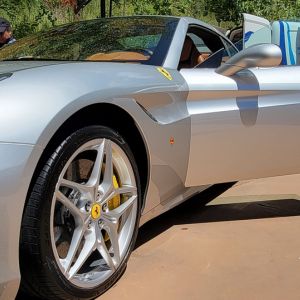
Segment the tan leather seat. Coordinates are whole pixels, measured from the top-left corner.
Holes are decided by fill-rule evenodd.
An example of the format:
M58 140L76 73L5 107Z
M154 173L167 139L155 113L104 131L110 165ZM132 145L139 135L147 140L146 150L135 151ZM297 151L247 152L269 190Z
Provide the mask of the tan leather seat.
M145 56L144 54L132 51L124 51L126 52L119 51L115 51L117 52L105 53L97 53L90 56L86 58L86 60L97 61L116 61L120 60L127 61L125 60L132 61L144 61L149 60L150 56Z
M181 55L178 69L185 68L192 68L201 63L205 60L205 57L203 57L196 47L192 39L188 36L186 36Z

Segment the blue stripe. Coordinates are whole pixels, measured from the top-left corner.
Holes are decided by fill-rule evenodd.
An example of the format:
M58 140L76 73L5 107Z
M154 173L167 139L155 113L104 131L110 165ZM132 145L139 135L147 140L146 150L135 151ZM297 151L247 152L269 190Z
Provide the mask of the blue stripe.
M285 42L284 29L284 25L282 21L279 21L280 29L280 47L282 51L282 65L287 65L286 55Z
M290 57L291 65L295 65L295 60L292 48L291 40L290 31L291 33L290 29L290 25L286 22L284 23L287 25L288 31L287 38L288 36L288 41L289 53Z
M249 31L246 33L245 34L244 42L247 43L252 35L255 33L251 31Z

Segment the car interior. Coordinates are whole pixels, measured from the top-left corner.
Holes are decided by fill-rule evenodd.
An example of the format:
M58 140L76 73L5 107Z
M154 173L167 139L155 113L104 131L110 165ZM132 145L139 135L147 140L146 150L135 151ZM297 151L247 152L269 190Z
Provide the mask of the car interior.
M229 52L225 46L225 41L215 33L204 29L198 26L191 26L189 29L185 39L178 67L179 70L183 68L215 68L219 66L227 60L231 56ZM228 45L229 47L232 45Z

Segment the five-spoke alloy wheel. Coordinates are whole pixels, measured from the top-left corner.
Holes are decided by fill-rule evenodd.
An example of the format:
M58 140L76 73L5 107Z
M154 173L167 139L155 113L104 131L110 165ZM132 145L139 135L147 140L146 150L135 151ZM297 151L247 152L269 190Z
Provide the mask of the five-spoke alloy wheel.
M48 299L90 299L99 295L113 285L123 272L136 238L140 213L140 206L141 202L139 178L136 164L128 146L121 136L111 129L100 126L90 126L79 130L64 140L50 157L37 178L25 208L22 222L20 259L22 278L22 290L29 294Z

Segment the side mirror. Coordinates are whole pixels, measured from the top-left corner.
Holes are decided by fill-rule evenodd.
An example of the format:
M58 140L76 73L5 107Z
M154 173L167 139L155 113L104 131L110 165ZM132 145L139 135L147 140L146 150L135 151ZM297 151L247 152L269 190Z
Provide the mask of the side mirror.
M281 62L282 58L282 54L281 49L277 46L273 44L260 44L258 45L252 46L248 48L243 50L232 57L225 63L216 69L216 73L226 76L231 76L235 74L241 70L256 67L274 67L278 66Z

